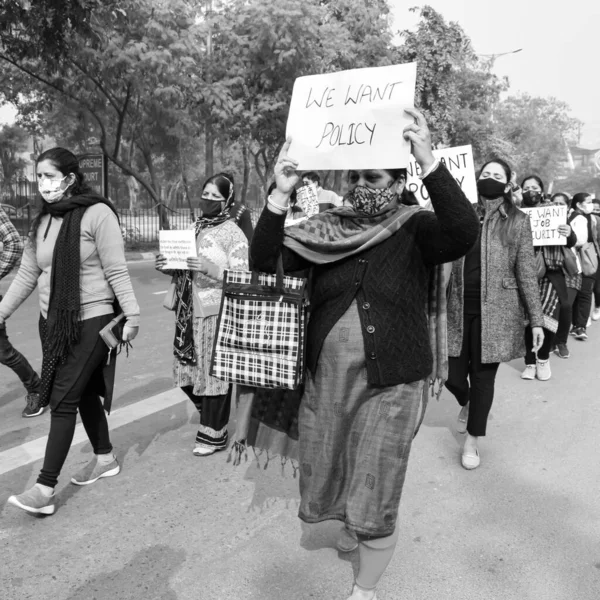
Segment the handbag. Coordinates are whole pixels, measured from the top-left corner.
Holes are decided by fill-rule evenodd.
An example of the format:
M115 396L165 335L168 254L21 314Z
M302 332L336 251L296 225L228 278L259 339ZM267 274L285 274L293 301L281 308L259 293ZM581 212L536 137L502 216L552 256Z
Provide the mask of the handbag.
M176 310L177 298L176 289L177 287L178 277L176 274L172 276L171 282L163 300L163 307L168 310L172 311Z
M583 276L587 277L591 277L595 276L598 270L598 255L594 242L587 242L580 247L579 252L581 263Z
M209 374L223 381L256 387L282 389L295 389L302 383L304 372L308 300L306 279L284 275L281 255L277 263L277 269L275 275L250 271L225 270L221 302Z
M582 271L578 263L578 259L576 254L574 250L565 246L561 247L564 258L564 262L563 267L566 274L572 277L577 275Z

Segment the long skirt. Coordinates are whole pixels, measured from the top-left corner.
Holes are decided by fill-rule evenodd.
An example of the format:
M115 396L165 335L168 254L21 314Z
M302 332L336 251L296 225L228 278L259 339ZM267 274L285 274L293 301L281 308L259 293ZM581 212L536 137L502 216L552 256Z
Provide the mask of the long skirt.
M229 383L217 379L209 375L210 364L217 324L217 315L203 318L195 316L193 324L193 338L197 362L196 366L180 362L175 357L173 368L174 380L176 387L183 387L192 386L194 396L215 396L226 395L229 390Z
M376 387L368 384L364 344L357 307L355 302L331 330L324 343L314 378L308 378L300 408L299 421L300 484L301 500L299 515L302 520L311 523L332 519L343 521L357 533L369 536L388 536L395 529L401 495L424 386L423 381L386 387Z

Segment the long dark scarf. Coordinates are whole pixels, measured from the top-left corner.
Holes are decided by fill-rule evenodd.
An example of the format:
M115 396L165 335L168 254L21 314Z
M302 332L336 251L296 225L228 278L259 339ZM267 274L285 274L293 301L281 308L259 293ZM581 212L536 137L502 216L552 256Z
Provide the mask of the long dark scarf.
M87 208L99 203L105 204L117 214L111 202L99 195L89 192L64 199L55 204L43 203L42 214L49 214L51 219L55 217L62 217L63 221L56 240L53 254L49 306L44 338L42 342L43 357L42 372L41 397L42 403L48 404L56 367L68 357L71 348L78 343L80 330L79 324L80 310L80 273L81 265L80 248L81 220Z
M193 271L186 270L177 272L176 297L176 323L173 353L179 362L192 365L197 365L197 358L194 345L193 332ZM196 239L206 229L218 226L230 219L232 203L228 202L223 210L216 217L198 217L195 224Z

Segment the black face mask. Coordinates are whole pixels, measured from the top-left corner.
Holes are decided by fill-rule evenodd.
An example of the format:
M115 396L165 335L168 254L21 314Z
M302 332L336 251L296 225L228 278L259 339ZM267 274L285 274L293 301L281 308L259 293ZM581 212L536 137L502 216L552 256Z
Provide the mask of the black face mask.
M222 212L221 202L217 201L213 201L202 199L199 202L199 207L204 217L214 217L220 214L221 210Z
M542 194L540 192L532 191L524 191L523 194L523 205L529 207L533 207L537 205L541 202L542 198Z
M506 184L498 181L491 178L485 178L477 181L477 189L480 196L487 199L495 199L503 196Z

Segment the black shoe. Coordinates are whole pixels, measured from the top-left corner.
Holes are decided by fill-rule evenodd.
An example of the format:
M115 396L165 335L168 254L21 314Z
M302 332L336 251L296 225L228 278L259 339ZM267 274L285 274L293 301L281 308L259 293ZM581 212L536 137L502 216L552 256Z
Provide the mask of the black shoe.
M586 328L582 327L580 327L576 329L574 333L574 337L578 340L582 341L586 341L588 338L586 331Z
M26 398L27 402L26 406L21 415L25 418L29 418L41 415L44 411L45 407L41 405L40 399L38 393L31 393L33 394L28 394Z
M559 343L554 351L555 354L561 358L566 359L570 358L570 352L568 348L566 343Z

